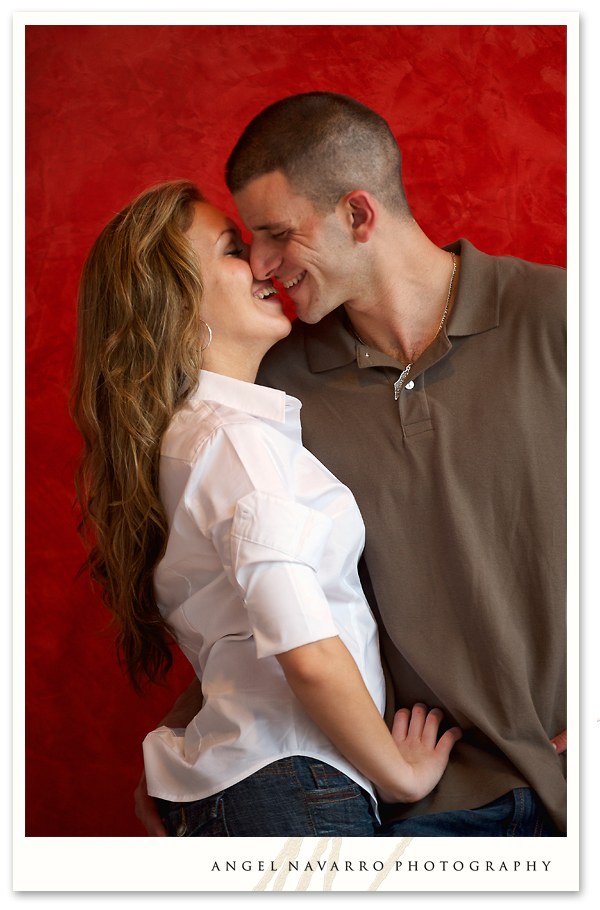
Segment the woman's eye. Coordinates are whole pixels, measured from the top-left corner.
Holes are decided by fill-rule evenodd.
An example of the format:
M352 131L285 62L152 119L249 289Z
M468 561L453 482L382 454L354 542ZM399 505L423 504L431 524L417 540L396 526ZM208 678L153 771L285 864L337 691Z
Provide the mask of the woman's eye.
M226 252L227 257L228 256L238 256L242 254L243 250L235 248Z

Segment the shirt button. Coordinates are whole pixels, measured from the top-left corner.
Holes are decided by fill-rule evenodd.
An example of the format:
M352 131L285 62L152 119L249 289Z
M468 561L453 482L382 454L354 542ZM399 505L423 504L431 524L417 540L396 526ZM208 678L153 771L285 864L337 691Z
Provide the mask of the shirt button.
M405 388L408 390L412 390L414 387L414 381L412 380L407 383Z

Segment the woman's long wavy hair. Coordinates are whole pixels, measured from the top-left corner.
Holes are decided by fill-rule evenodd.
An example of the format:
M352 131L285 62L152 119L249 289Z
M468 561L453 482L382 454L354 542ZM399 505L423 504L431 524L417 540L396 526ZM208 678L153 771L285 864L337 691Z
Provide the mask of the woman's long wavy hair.
M83 448L76 473L76 488L80 514L79 532L88 550L87 562L93 579L102 585L103 597L118 627L117 648L135 690L142 693L143 682L161 682L172 664L168 630L156 604L152 572L165 551L168 533L166 517L157 490L161 439L173 415L186 398L183 390L196 386L200 368L202 278L198 259L185 234L193 220L194 202L204 200L198 188L189 181L175 181L148 189L109 222L94 244L86 260L79 289L76 350L70 412L83 438Z

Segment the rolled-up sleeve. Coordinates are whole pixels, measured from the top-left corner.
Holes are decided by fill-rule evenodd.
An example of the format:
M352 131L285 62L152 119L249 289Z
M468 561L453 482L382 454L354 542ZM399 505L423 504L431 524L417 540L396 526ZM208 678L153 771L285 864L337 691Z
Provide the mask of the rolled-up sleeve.
M318 577L318 569L334 523L328 515L298 502L293 492L294 485L287 473L290 467L263 432L253 424L227 428L216 434L199 455L186 490L187 508L204 536L211 540L223 568L245 607L259 658L275 655L312 642L336 636L338 631Z
M317 570L333 524L329 517L306 506L255 490L237 502L230 537L232 570L247 608L259 658L278 654L311 642L338 635L326 598L318 581Z

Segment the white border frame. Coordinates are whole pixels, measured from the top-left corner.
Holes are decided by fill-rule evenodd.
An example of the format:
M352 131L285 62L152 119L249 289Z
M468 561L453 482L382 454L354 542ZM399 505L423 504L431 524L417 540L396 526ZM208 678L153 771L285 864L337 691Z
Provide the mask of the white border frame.
M14 119L15 206L14 289L17 302L23 299L23 262L21 202L25 183L22 161L24 89L19 67L23 65L23 41L25 24L77 23L94 24L337 24L451 24L568 24L568 118L569 152L568 182L569 284L570 364L568 445L570 453L569 486L569 719L572 744L577 743L578 589L578 456L579 452L578 385L574 364L578 356L579 311L573 304L578 294L578 105L577 13L510 12L414 13L406 12L273 11L222 12L229 4L223 3L221 12L127 13L104 12L16 13L14 19L14 51L15 73ZM14 820L14 888L27 891L83 891L200 890L198 855L189 864L176 861L178 887L173 887L173 869L167 841L141 838L25 838L21 812L17 809ZM533 890L568 891L577 889L577 805L572 793L577 784L575 746L571 746L569 838L553 841L552 861L563 869L548 888L536 886ZM15 398L14 403L14 488L18 504L24 489L23 462L23 385L24 317L17 306L14 323ZM20 656L23 652L23 610L17 610L14 629L16 647L14 695L15 751L14 763L16 808L23 793L22 710L24 702ZM417 839L408 846L406 860L447 857L456 839ZM17 606L23 604L23 578L22 526L17 508L15 515L14 593ZM420 883L409 890L488 890L479 884L466 885L463 879L450 887L444 877L436 888L433 877L424 882L419 874ZM480 848L501 846L496 839L461 839L460 850L464 857L480 855ZM266 839L266 844L252 840L257 863L275 856L274 846L284 839ZM385 860L391 851L391 842L350 839L378 847L371 855L372 862ZM248 873L234 873L223 890L249 889ZM514 872L509 888L492 886L489 890L527 890ZM552 852L546 840L541 852L532 851L531 856L547 858ZM365 891L372 882L372 875L367 884L355 881L350 890ZM176 856L186 855L181 841ZM192 871L185 879L183 866ZM131 872L139 871L132 885Z

